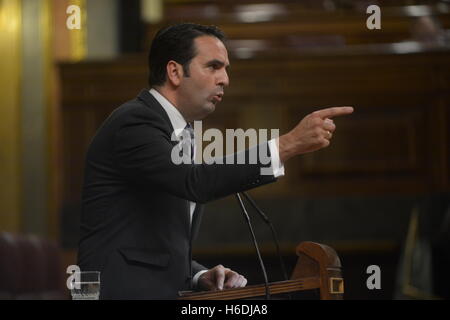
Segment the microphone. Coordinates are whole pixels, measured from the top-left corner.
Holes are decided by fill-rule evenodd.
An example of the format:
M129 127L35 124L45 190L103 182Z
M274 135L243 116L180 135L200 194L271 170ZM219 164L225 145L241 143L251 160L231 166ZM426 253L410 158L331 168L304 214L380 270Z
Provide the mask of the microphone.
M243 213L244 217L245 218L251 234L252 238L257 254L260 265L263 273L265 284L265 294L266 300L270 300L270 292L268 279L267 274L261 255L256 239L250 219L246 209L240 196L239 193L236 193L236 196Z
M247 200L248 201L250 202L253 207L259 214L268 226L270 227L272 234L273 239L276 246L277 253L285 280L289 280L287 274L284 262L283 261L280 251L279 244L275 230L270 220L264 212L257 206L255 202L247 193L248 192L243 192L243 194Z

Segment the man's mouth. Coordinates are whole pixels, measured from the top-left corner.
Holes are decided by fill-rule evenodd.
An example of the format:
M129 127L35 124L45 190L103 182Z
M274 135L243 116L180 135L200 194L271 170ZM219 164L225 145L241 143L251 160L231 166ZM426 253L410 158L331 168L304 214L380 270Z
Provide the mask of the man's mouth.
M214 95L212 98L212 100L216 103L222 101L223 93L221 93Z

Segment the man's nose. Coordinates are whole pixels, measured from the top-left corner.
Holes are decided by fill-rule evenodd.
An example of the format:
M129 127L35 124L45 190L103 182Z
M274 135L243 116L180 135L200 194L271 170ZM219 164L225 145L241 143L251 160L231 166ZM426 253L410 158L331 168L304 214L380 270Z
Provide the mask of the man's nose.
M227 72L224 70L220 75L218 79L218 83L216 83L220 86L225 87L229 85L229 78Z

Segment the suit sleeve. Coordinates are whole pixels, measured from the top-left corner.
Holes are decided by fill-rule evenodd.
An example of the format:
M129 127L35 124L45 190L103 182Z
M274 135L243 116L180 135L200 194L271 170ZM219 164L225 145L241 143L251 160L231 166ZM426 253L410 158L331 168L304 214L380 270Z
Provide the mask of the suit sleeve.
M204 270L208 270L208 268L202 265L194 260L193 259L191 263L192 265L192 271L193 275L194 275L200 271Z
M235 193L247 190L277 180L273 175L261 175L261 168L270 166L271 163L264 165L260 159L259 151L260 145L245 151L245 159L249 159L249 156L252 152L258 156L255 164L236 164L238 154L234 154L223 159L223 164L175 164L171 157L173 148L176 142L171 141L168 133L161 125L162 118L139 115L134 115L134 119L118 129L114 136L113 149L114 162L120 174L134 183L154 188L158 188L181 198L199 203L203 203ZM228 164L229 157L233 157L235 164Z

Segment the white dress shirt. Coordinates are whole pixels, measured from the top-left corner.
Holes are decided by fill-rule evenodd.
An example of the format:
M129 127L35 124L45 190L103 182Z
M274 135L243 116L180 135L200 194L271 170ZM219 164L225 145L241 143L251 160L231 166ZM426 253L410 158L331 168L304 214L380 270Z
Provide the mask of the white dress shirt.
M187 124L186 121L177 108L162 95L156 90L153 88L149 91L153 96L160 104L166 112L169 118L177 138L181 135ZM280 162L278 146L278 139L279 138L268 140L268 144L271 156L271 168L274 176L279 177L284 175L284 165ZM190 201L190 221L192 224L192 217L197 203ZM194 276L193 281L194 286L196 286L199 276L205 272L205 270L199 272ZM194 144L194 155L196 149Z

